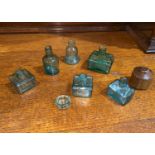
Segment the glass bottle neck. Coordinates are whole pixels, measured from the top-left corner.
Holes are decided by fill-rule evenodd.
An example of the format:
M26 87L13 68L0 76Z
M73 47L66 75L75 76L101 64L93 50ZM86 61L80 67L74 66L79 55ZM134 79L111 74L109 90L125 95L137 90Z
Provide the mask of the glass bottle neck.
M80 77L81 83L82 84L80 85L85 86L87 82L87 76L84 74L80 74L79 79Z
M74 40L70 40L68 43L68 46L71 47L75 47L75 41Z
M120 84L119 82L120 87L126 87L126 86L128 83L127 78L123 77L121 78L120 79Z
M54 54L50 51L45 51L47 57L48 56L52 56Z
M52 56L53 54L51 46L47 46L46 48L45 46L45 52L46 56Z
M99 48L99 51L103 53L106 53L106 47L103 45L102 44Z
M16 76L21 79L25 79L25 75L23 71L19 70L16 71Z

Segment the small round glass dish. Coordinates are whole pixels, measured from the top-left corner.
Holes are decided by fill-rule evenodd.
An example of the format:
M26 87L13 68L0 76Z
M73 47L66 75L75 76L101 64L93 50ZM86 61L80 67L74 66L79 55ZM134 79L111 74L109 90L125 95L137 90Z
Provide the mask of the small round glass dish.
M69 108L71 104L71 100L69 96L65 95L61 95L57 97L55 101L56 106L60 109L68 109Z

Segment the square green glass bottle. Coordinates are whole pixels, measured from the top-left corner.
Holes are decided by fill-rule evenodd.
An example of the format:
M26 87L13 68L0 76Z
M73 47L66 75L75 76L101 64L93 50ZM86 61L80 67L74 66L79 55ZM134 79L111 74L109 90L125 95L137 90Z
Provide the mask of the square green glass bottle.
M107 52L107 48L106 50L105 46L101 45L103 46L100 46L99 50L93 51L91 55L89 56L88 63L88 69L93 71L105 74L108 74L110 71L112 65L114 61L114 58L112 54L108 53Z
M80 97L90 97L92 96L93 84L93 77L89 75L85 74L77 74L79 75L75 75L73 81L72 88L72 92L73 96Z
M129 86L128 81L129 80L125 77L123 77L121 78L116 80L109 84L108 88L107 95L121 105L124 105L129 102L132 98L134 94L135 90Z
M55 75L59 73L59 58L54 54L51 46L49 45L50 46L46 46L45 49L45 54L42 59L44 70L44 71L47 75L51 75L51 76Z
M24 69L19 69L17 70L16 71L16 72L9 76L9 78L11 82L19 93L22 94L27 91L31 89L36 86L36 80L35 78L28 70Z

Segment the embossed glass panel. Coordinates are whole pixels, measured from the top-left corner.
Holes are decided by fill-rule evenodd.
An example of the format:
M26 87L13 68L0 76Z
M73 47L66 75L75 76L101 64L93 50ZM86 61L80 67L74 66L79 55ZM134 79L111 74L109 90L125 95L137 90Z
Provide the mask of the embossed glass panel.
M66 52L65 61L67 64L72 64L70 65L77 64L80 60L80 59L78 55L78 47L77 49L75 41L71 40L69 40L68 45L66 48Z
M96 72L107 74L109 73L112 65L114 61L114 58L112 54L107 53L107 51L105 47L103 46L102 46L98 49L100 50L95 51L89 56L88 63L88 69L89 69Z

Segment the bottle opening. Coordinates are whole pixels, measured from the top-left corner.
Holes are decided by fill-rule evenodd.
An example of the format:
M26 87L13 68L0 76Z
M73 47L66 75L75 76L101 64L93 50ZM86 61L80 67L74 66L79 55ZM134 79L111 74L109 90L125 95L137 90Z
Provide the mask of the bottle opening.
M100 45L99 48L100 51L106 51L106 46L104 45Z

